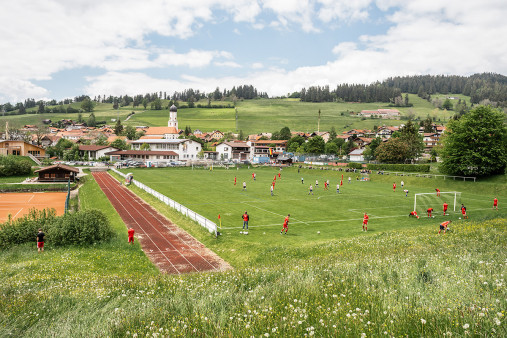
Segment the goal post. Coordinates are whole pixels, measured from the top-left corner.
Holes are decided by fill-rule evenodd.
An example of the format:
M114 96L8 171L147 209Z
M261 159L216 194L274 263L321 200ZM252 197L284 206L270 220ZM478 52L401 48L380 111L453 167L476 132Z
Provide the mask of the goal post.
M414 210L420 214L426 213L427 209L431 207L436 211L441 210L444 202L449 205L449 210L452 210L454 212L459 209L459 205L461 202L461 192L452 191L450 192L445 192L423 193L418 193L414 195Z

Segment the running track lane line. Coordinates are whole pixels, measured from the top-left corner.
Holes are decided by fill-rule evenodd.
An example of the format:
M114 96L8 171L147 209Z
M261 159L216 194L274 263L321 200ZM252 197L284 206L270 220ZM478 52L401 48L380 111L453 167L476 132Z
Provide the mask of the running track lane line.
M215 266L211 263L204 257L196 251L193 244L197 244L195 240L184 232L181 232L188 236L187 240L183 239L178 233L174 231L170 228L164 225L169 221L147 204L129 190L125 189L128 193L132 195L133 197L146 212L143 216L147 214L153 218L155 222L161 223L165 230L168 230L172 236L174 236L187 247L185 249L189 249L204 262L207 263L206 271L210 268L216 270L220 267L219 266ZM112 187L118 187L118 183L111 175L107 174L107 180L112 183ZM176 249L176 247L166 239L162 233L157 229L155 229L160 236L160 237L165 239L168 243ZM121 185L117 191L122 191ZM193 263L187 260L190 265ZM197 267L196 268L197 271L201 271ZM186 259L184 255L181 256Z
M161 244L170 246L186 263L186 271L190 266L192 271L211 270L217 270L220 265L218 262L216 267L205 259L203 256L196 252L192 245L189 245L169 228L164 225L168 221L159 214L157 218L157 213L130 191L120 186L116 180L108 174L104 173L97 174L101 184L108 187L104 191L108 196L113 204L117 204L117 208L120 214L127 218L126 215L130 216L157 249L164 257L178 273L182 273L173 263L169 257L160 248ZM188 248L195 252L195 256L187 258L176 246L181 244ZM165 230L169 231L176 243L176 245L170 241L157 229L157 225ZM148 228L144 229L139 222L144 220L148 224ZM137 215L129 211L130 210L135 210ZM188 259L193 258L194 264ZM194 265L199 263L199 269ZM124 219L127 223L129 219ZM149 256L151 252L146 252ZM203 245L196 241L197 244ZM123 202L118 198L119 196ZM155 234L151 230L154 230ZM150 232L152 233L150 238Z
M141 229L146 236L148 240L152 242L152 243L162 254L166 260L177 274L181 273L174 265L170 260L160 249L150 236L148 236L146 232L136 219L128 210L124 205L117 197L110 188L107 187L101 174L93 174L97 182L111 203L127 226L131 226L135 223L139 229ZM132 220L127 219L127 214ZM118 193L119 197L123 194ZM134 208L130 210L135 210Z

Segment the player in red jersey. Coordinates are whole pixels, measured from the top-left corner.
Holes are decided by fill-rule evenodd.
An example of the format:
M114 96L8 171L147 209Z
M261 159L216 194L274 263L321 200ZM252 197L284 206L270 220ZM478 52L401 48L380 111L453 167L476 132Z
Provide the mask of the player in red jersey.
M416 211L412 211L411 213L410 211L409 217L417 217L415 218L419 219L419 216L418 216Z
M438 233L439 235L441 231L444 230L444 234L446 233L448 226L452 221L450 220L448 221L446 221L440 224L440 227Z
M495 197L493 201L493 209L497 208L495 209L498 210L498 199Z
M237 179L235 175L234 180L234 185L236 185L236 184Z
M443 213L445 217L448 207L448 205L445 201L443 204Z
M128 243L133 244L134 244L134 236L135 230L133 228L129 228L128 231Z
M287 234L289 221L290 214L289 214L285 217L282 230L280 234L284 234L283 233L285 229L285 234Z
M437 194L437 197L440 196L440 191L437 187L435 190Z
M433 208L429 208L428 207L427 212L428 217L432 217Z
M395 192L396 188L396 184L394 181L393 186L393 192Z
M468 217L466 213L466 208L462 203L461 208L462 215L464 219L468 219Z
M365 214L364 212L363 223L362 227L363 227L362 231L367 231L367 228L369 217L366 212Z

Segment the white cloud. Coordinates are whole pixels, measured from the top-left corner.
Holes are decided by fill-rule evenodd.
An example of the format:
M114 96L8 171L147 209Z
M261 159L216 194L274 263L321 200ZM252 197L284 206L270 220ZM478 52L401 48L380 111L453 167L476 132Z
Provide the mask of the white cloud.
M227 61L223 62L214 62L214 65L221 67L234 68L241 68L243 67L239 64L235 62L231 61Z
M391 76L411 74L468 74L487 71L507 74L507 47L504 40L507 35L507 2L500 0L447 0L408 1L404 0L196 0L186 2L178 0L48 0L41 2L26 0L4 1L0 15L0 39L2 50L0 61L0 101L20 101L28 97L40 98L48 96L48 90L33 83L38 80L50 80L57 72L87 67L105 69L106 75L88 78L89 84L85 90L90 94L119 94L158 91L162 88L174 90L191 87L203 90L213 90L218 84L221 88L250 82L259 89L273 95L280 95L312 85L371 82ZM201 50L198 45L190 47L182 43L187 39L206 30L206 25L214 25L217 21L231 19L236 23L246 23L256 31L267 29L269 34L276 34L278 30L298 30L320 37L317 31L340 26L342 22L365 22L371 19L371 9L376 6L387 15L379 21L389 22L390 28L384 33L364 35L357 39L337 40L334 48L323 43L322 47L332 51L335 57L318 66L285 70L291 63L282 56L267 54L263 48L249 60L238 60L232 45L230 50ZM245 74L226 78L181 76L179 80L161 80L142 74L145 69L173 67L209 70L208 67L226 67L238 69L249 63L251 67L242 67ZM230 30L248 40L250 31L232 26Z

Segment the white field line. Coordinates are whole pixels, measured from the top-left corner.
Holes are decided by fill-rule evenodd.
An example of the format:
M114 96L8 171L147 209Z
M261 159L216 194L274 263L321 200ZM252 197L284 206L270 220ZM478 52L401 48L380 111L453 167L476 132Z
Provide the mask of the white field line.
M22 208L11 218L14 219L18 216L18 214L25 208Z
M285 217L285 215L279 214L276 213L262 208L256 206L251 204L245 203L243 203L256 208L262 210L266 212L267 212L283 217L281 218ZM309 225L311 224L306 222L299 220L293 217L292 220L296 221L295 222L291 221L292 224L297 223L303 223Z
M303 223L308 225L320 223L344 222L356 222L361 221L364 219L362 218L355 218L353 219L346 219L330 220L312 221L308 222L300 221L291 222L291 224L299 224ZM405 215L385 216L374 216L370 217L370 220L373 219L398 218L399 217L407 217L406 213ZM281 227L282 225L282 221L281 223L273 224L259 225L249 226L249 228L270 227L276 226ZM222 229L242 229L242 227L222 227Z
M32 195L27 202L28 203L36 196L32 194Z

